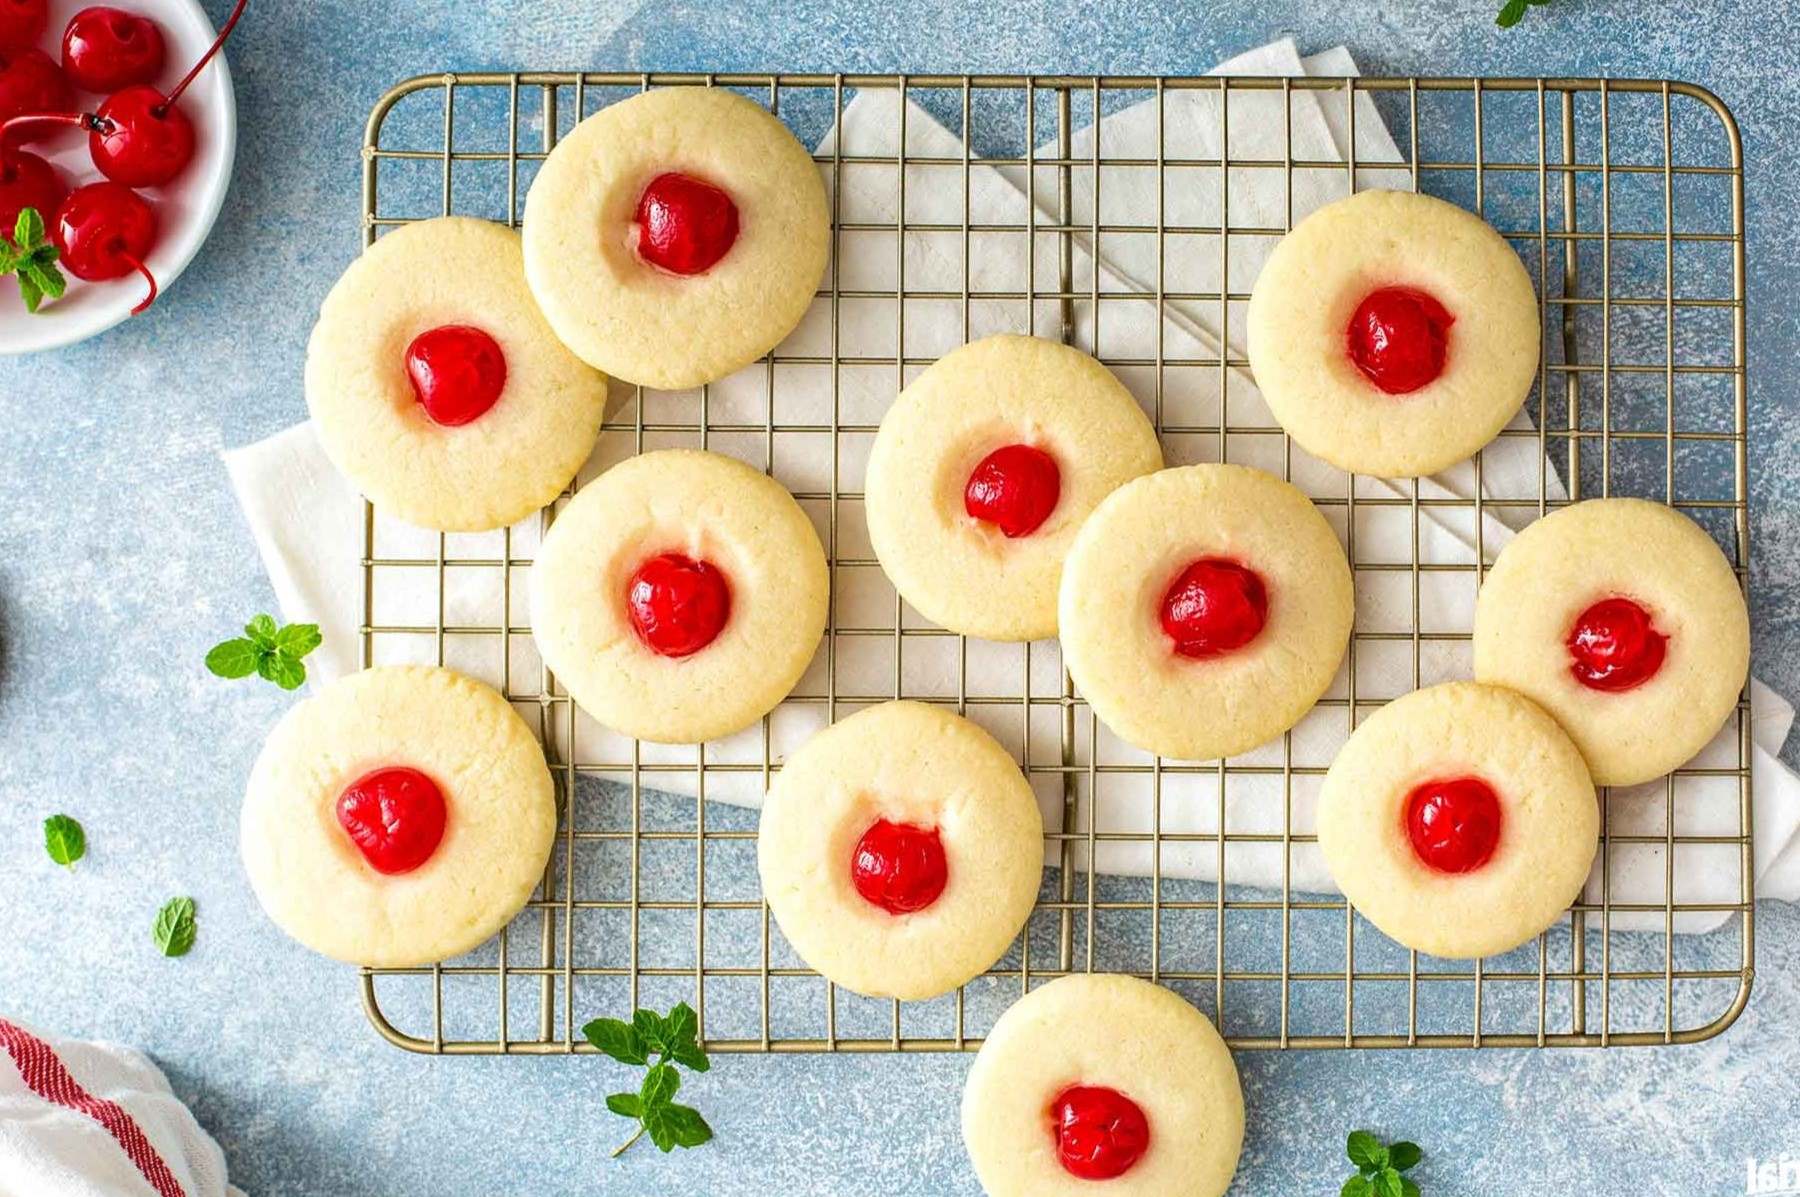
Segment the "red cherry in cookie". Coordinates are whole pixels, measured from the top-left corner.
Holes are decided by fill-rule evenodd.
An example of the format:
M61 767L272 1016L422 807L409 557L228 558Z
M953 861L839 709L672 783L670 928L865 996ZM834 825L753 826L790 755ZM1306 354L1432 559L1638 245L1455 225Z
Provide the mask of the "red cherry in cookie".
M1636 687L1656 675L1665 660L1668 637L1654 629L1649 611L1629 598L1612 597L1593 604L1579 615L1566 641L1572 660L1570 671L1583 686L1605 692L1622 692Z
M508 377L505 355L495 340L481 329L466 325L448 325L430 329L413 339L405 353L405 368L416 398L428 417L438 425L454 427L467 424L489 411L500 397Z
M47 135L52 128L21 121L17 118L27 115L66 110L74 103L73 91L58 65L49 56L34 48L20 49L0 49L0 152L7 147ZM6 6L9 0L0 0L0 7Z
M83 90L107 94L134 85L151 83L163 69L166 46L160 28L150 19L115 7L97 6L81 10L67 23L62 44L62 67L70 82Z
M1267 622L1268 600L1265 586L1257 572L1227 558L1203 557L1189 564L1165 592L1160 608L1160 622L1178 654L1193 659L1213 658L1238 649L1255 640Z
M851 873L856 890L866 901L894 915L913 913L931 906L943 892L948 880L946 856L938 828L879 819L864 832L852 854Z
M22 48L34 45L45 30L48 20L46 0L0 0L0 50Z
M628 618L643 644L665 657L682 658L702 650L716 639L729 619L731 603L730 589L723 572L709 562L667 552L643 562L632 576L627 587Z
M51 236L59 251L59 264L83 281L101 281L122 277L135 271L143 276L149 286L146 296L132 311L134 315L149 307L158 294L157 282L144 262L157 236L158 224L154 209L137 193L115 182L96 182L77 189L63 202L51 224Z
M1050 1115L1057 1143L1058 1159L1066 1171L1082 1180L1109 1180L1124 1174L1148 1151L1150 1136L1149 1124L1140 1106L1122 1093L1109 1087L1077 1085L1062 1091L1051 1104Z
M982 459L971 473L964 491L964 509L970 517L993 524L1009 539L1027 536L1041 526L1054 510L1060 497L1060 471L1053 457L1044 450L1018 442L998 448Z
M1392 287L1375 290L1359 304L1347 330L1350 359L1377 388L1390 395L1407 394L1428 385L1443 373L1447 351L1449 329L1455 320L1434 297L1412 288Z
M723 258L735 242L739 231L739 217L736 205L725 191L705 181L681 173L667 172L653 179L642 194L634 216L638 231L637 253L643 260L660 269L679 275L702 274Z
M1404 809L1405 826L1416 857L1427 866L1442 873L1461 874L1477 869L1490 859L1499 841L1502 817L1499 800L1493 789L1477 777L1464 777L1423 783L1409 792Z
M0 153L0 232L10 236L15 227L20 210L34 208L49 224L67 195L68 189L60 174L44 158L22 151L8 153Z
M433 780L418 770L407 767L386 767L364 775L341 792L335 807L339 824L373 869L387 875L404 874L418 868L432 856L442 840L446 823L446 807L441 790Z

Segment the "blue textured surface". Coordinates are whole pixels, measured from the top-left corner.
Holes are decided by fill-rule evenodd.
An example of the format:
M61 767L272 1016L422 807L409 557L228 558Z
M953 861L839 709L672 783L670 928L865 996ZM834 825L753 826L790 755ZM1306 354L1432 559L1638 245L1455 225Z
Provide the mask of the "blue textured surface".
M647 6L552 0L528 6L337 1L254 6L232 51L244 132L236 181L214 238L156 311L79 348L0 366L0 895L10 928L0 945L0 1011L62 1033L114 1038L149 1049L225 1146L235 1178L254 1193L975 1194L954 1119L964 1058L728 1058L692 1088L720 1134L713 1146L667 1159L641 1148L619 1163L605 1158L620 1129L598 1100L618 1076L600 1060L422 1059L384 1046L362 1021L354 974L286 942L257 911L235 861L235 821L243 773L287 699L270 688L216 683L197 664L221 631L272 602L216 454L285 426L302 415L301 360L311 312L354 249L360 127L372 101L394 79L429 69L579 65L605 68L1190 72L1286 32L1310 49L1346 42L1369 72L1674 76L1707 84L1737 112L1748 154L1756 672L1791 697L1800 696L1800 475L1794 471L1800 330L1788 282L1800 268L1800 238L1784 196L1800 190L1800 166L1781 155L1800 141L1800 80L1790 52L1800 4L1558 2L1501 35L1484 0L1329 6L1274 0L1160 4L914 3L910 0ZM1745 1157L1800 1153L1800 911L1766 904L1759 910L1759 979L1747 1012L1725 1037L1695 1048L1594 1052L1290 1053L1240 1057L1252 1121L1237 1193L1335 1193L1343 1132L1357 1124L1420 1140L1430 1155L1418 1175L1429 1194L1546 1190L1611 1195L1743 1192ZM200 899L200 946L180 962L155 958L145 931L157 903L178 891ZM92 853L73 877L44 861L38 822L60 809L87 823Z

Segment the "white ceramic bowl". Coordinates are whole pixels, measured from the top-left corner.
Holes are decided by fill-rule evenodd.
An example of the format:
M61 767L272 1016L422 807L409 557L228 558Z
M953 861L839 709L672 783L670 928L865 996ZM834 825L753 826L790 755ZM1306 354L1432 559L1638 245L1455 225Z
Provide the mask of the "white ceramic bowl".
M230 42L190 87L180 103L196 129L195 159L181 176L165 187L144 189L159 218L159 237L146 263L165 293L196 253L213 226L229 184L237 135L234 91L225 58L232 46ZM143 297L146 284L136 273L117 280L89 284L64 273L70 285L63 299L43 305L35 316L25 310L12 277L0 278L0 354L17 354L64 346L86 339L120 323ZM171 88L214 40L216 31L196 0L51 0L49 26L39 48L60 61L61 36L71 15L96 3L106 3L150 17L162 28L168 56L157 86ZM52 161L72 188L101 179L89 156L86 133L70 128L24 148ZM89 110L104 97L78 92L77 104ZM165 297L139 319L154 319Z

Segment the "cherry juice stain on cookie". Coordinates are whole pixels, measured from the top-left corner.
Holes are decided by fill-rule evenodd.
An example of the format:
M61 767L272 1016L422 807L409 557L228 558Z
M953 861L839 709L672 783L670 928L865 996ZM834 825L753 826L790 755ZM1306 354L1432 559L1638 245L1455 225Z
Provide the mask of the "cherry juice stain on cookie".
M417 769L399 766L379 769L364 776L345 789L336 802L338 822L372 868L388 876L411 872L429 860L441 842L446 826L446 805L441 791L435 782Z
M1654 629L1650 613L1638 603L1623 597L1612 597L1589 606L1577 618L1566 642L1572 660L1570 671L1583 686L1606 692L1620 692L1632 689L1653 677L1660 670L1666 655L1668 637Z
M1075 1085L1061 1092L1050 1105L1050 1117L1056 1138L1059 1161L1067 1172L1083 1180L1109 1180L1122 1175L1137 1163L1149 1148L1150 1136L1149 1124L1141 1108L1126 1095L1110 1087Z
M507 379L506 357L497 342L483 330L469 325L445 325L423 332L410 343L405 354L405 368L416 399L433 423L450 427L466 425L486 413L499 400Z
M948 881L947 861L938 829L880 819L867 829L856 845L851 862L851 876L858 893L870 903L898 916L928 908L942 893Z
M1489 861L1499 841L1502 815L1499 800L1492 787L1477 777L1424 782L1409 793L1404 809L1406 829L1416 856L1429 867L1440 872L1456 874L1471 872Z
M655 267L679 275L702 274L724 258L738 238L739 216L735 203L725 191L709 183L681 173L669 172L656 176L641 195L635 217L638 233L637 252L642 259Z
M1161 625L1178 654L1195 660L1216 657L1246 646L1260 634L1267 621L1268 598L1265 585L1257 572L1227 558L1203 557L1189 564L1165 592L1159 611Z
M1043 449L1017 442L989 452L971 473L964 491L965 512L972 518L995 525L1009 540L1030 535L1048 519L1060 499L1060 471L1054 458Z
M1347 327L1348 349L1352 362L1377 388L1390 395L1408 394L1429 384L1443 373L1447 354L1449 330L1455 319L1430 295L1412 288L1388 287L1375 290L1360 303Z
M678 553L665 553L645 561L633 575L626 590L630 623L641 641L658 654L673 658L686 657L705 648L715 640L729 620L731 605L730 589L723 572L710 562L698 561Z

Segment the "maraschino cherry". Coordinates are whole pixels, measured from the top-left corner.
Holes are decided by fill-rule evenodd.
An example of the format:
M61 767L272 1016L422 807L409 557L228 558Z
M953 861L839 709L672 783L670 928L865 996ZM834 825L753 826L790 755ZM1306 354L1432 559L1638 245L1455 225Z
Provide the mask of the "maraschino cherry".
M1480 867L1490 859L1499 841L1502 817L1498 796L1487 783L1474 776L1425 782L1408 793L1404 808L1405 827L1417 858L1435 871L1453 874L1467 873Z
M1041 526L1054 510L1060 497L1060 471L1053 457L1042 449L1017 442L994 450L979 462L968 479L964 494L965 511L973 518L993 524L1009 539L1027 536Z
M712 563L671 552L650 558L635 571L627 587L627 608L633 629L644 644L661 655L680 659L699 651L714 641L730 618L730 588L722 572Z
M119 278L135 271L142 275L149 287L145 298L131 310L134 316L149 307L158 294L157 282L144 262L157 237L158 223L154 210L140 195L117 182L103 181L82 186L70 194L57 211L50 233L58 249L60 264L83 281L101 281Z
M47 135L50 129L31 126L23 118L40 113L61 113L74 103L73 89L55 61L38 49L0 49L0 156L11 146ZM0 7L6 6L9 0L0 0Z
M683 276L703 273L723 258L735 242L739 231L739 217L736 205L725 191L705 181L680 173L670 172L655 176L642 194L634 216L638 231L637 252L643 260L660 269Z
M1052 1102L1050 1113L1060 1163L1071 1175L1084 1180L1109 1180L1124 1174L1140 1160L1150 1145L1150 1131L1143 1109L1127 1096L1110 1087L1077 1085L1064 1090Z
M1255 640L1267 622L1268 599L1265 584L1255 571L1224 557L1203 557L1189 564L1168 588L1160 605L1160 625L1173 642L1174 652L1192 659L1213 658L1238 649Z
M506 384L507 367L504 353L492 337L479 328L465 325L447 325L428 330L412 340L405 354L406 370L417 400L430 419L442 426L462 426L485 414L497 402Z
M367 774L342 791L336 803L336 814L340 825L371 867L386 875L404 874L418 868L432 856L443 838L447 820L445 800L439 786L421 771L408 767L386 767Z
M68 187L56 169L42 157L23 151L14 151L10 153L0 153L0 233L10 236L21 210L33 208L48 221L53 218L68 193Z
M1666 655L1668 637L1654 629L1650 613L1639 604L1625 597L1611 597L1589 606L1577 619L1565 642L1572 658L1570 670L1582 685L1604 692L1622 692L1644 683L1660 670Z
M131 86L151 83L163 69L166 47L159 27L148 18L113 7L99 6L82 9L67 23L62 44L62 67L72 84L90 92L109 93Z
M1448 332L1455 320L1437 300L1422 291L1404 287L1385 287L1372 292L1356 309L1347 331L1350 359L1377 388L1390 395L1406 394L1420 389L1442 375L1448 350Z
M879 819L866 830L854 849L851 865L852 880L859 894L868 902L894 915L909 914L929 907L942 893L948 881L947 860L938 828Z
M28 47L34 45L48 26L47 0L0 0L0 50Z
M20 130L40 126L71 125L88 130L90 154L96 166L108 179L133 187L161 186L172 181L188 166L193 157L195 138L192 122L177 104L188 87L221 48L241 16L248 0L239 0L208 50L166 95L148 84L131 85L113 93L92 113L50 110L69 107L71 100L14 116L0 124L0 144L22 135Z

